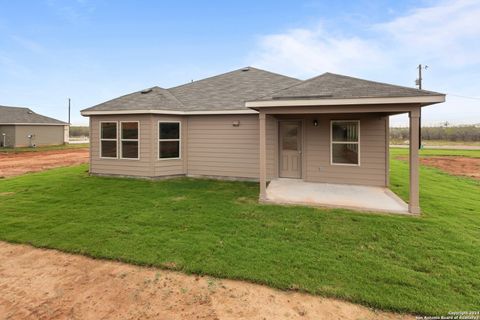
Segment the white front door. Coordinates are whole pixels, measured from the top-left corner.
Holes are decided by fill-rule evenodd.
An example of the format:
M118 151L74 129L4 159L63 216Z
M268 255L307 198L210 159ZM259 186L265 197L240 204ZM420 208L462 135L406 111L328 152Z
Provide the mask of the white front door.
M281 121L279 124L279 166L280 164L279 176L286 178L301 178L302 154L302 125L300 121Z

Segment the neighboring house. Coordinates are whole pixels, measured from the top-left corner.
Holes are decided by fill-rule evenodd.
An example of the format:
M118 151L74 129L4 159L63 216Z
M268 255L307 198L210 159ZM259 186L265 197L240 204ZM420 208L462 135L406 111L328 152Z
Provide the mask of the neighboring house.
M196 176L260 180L260 199L266 200L266 181L280 177L301 179L305 181L380 186L389 186L389 116L402 113L410 114L411 142L410 212L419 213L418 184L418 149L419 123L421 107L445 101L445 94L375 82L328 73L305 81L249 67L168 89L156 87L133 93L108 101L82 111L82 115L90 117L91 157L90 174L145 177Z
M0 147L21 147L49 145L59 145L68 142L69 124L52 118L37 114L28 108L0 106Z

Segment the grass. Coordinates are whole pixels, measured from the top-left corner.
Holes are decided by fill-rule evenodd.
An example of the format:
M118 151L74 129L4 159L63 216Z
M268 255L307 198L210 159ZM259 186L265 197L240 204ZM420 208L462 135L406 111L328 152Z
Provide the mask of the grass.
M478 310L480 298L480 183L472 179L450 176L433 168L421 167L421 201L424 214L420 217L360 213L339 209L331 210L257 204L258 185L254 183L188 179L184 178L164 181L148 181L87 176L87 165L56 169L0 181L0 238L11 242L24 243L102 258L172 269L215 277L241 279L264 284L281 289L293 289L330 297L336 297L380 309L428 315L445 314L450 311ZM408 163L392 158L391 188L404 199L408 196ZM401 155L407 150L393 150Z
M480 150L465 150L443 149L421 149L420 152L420 156L426 157L431 156L456 156L474 158L480 158ZM408 149L400 148L390 148L391 154L392 157L401 156L408 156Z
M53 145L49 146L33 147L25 147L11 148L7 147L7 148L0 147L0 154L22 153L27 152L39 152L43 151L60 150L73 149L86 148L90 145L87 143L83 143L85 144L75 144Z
M439 140L428 140L422 139L422 144L426 146L480 146L480 141L461 141ZM408 144L405 140L391 139L390 142L393 145L406 145Z

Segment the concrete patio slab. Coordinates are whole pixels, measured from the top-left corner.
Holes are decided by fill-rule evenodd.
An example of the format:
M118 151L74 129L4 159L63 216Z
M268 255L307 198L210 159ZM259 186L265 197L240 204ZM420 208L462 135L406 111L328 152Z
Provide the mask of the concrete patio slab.
M365 211L373 211L388 212L404 214L409 214L407 204L387 188L379 187L351 185L320 183L305 182L299 179L289 179L279 178L271 181L267 188L267 202L281 203L286 204L298 204L331 207L344 208Z

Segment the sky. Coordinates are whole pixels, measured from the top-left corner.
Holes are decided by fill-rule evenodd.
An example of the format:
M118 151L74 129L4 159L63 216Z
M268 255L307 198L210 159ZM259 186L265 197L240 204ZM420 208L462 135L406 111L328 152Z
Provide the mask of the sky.
M423 88L448 94L446 103L424 108L422 119L424 125L480 123L480 0L412 1L381 1L369 0L347 1L268 1L222 1L32 0L0 0L0 105L29 107L36 112L67 121L67 99L72 98L72 124L88 125L88 119L80 115L80 110L128 93L157 85L166 88L248 66L252 66L303 79L330 72L406 86L414 87L418 64L429 65L423 73ZM407 126L407 116L396 116L391 119L392 126Z

